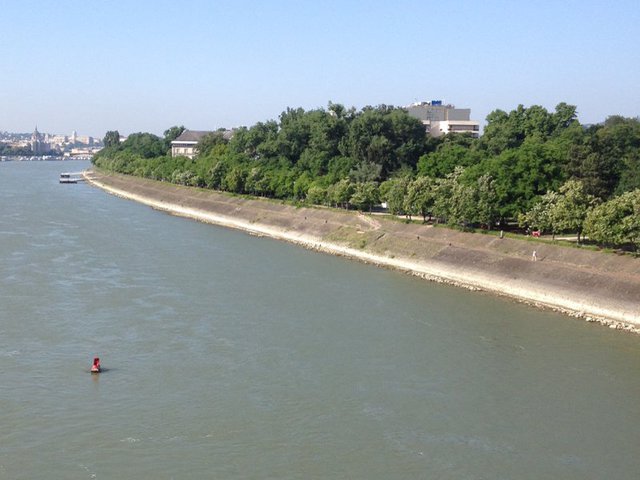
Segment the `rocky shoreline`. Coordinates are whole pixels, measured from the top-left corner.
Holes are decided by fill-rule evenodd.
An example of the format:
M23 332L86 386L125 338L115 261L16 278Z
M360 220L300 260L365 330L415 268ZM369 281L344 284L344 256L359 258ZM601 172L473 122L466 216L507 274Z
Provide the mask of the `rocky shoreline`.
M402 223L391 219L325 208L302 208L271 201L234 196L211 191L169 184L136 177L88 171L85 176L88 182L112 194L139 202L172 214L291 242L316 251L352 258L382 267L396 269L427 280L500 295L541 308L551 309L619 330L640 333L640 260L586 250L488 235L472 234L424 225ZM531 253L534 248L537 252L538 261L532 261Z

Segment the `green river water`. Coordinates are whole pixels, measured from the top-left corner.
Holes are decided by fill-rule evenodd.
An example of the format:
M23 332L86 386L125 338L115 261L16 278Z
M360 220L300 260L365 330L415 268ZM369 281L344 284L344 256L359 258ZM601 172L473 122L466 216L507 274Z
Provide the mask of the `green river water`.
M577 479L640 479L640 337L487 295L430 283L395 272L164 214L85 185L58 185L59 172L87 169L87 162L0 162L0 479ZM105 371L98 376L87 373L94 355L100 356Z

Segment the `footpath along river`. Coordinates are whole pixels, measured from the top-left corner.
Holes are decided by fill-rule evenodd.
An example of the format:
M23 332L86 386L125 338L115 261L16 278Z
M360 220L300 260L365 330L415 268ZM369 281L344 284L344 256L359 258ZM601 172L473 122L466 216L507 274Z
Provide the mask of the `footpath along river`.
M421 281L403 274L305 250L296 246L167 215L84 184L58 185L59 172L87 169L87 162L0 162L0 479L83 478L190 479L202 478L365 479L636 479L640 468L640 338L488 295ZM98 376L87 373L94 355L99 355L106 370Z

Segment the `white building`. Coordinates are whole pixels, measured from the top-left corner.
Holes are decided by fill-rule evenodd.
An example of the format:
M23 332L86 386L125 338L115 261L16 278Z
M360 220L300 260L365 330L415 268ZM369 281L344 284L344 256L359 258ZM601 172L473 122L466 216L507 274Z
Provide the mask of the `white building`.
M171 151L172 157L183 156L190 158L192 158L197 155L197 144L202 138L209 134L216 133L211 131L198 131L184 130L183 133L171 142ZM233 130L225 130L221 132L224 139L229 140L233 134Z
M203 137L212 132L206 131L196 131L184 130L176 139L171 142L171 149L172 157L183 156L190 158L192 158L197 154L196 147L198 143Z
M409 115L419 119L425 126L427 133L434 137L438 137L450 133L469 133L476 138L479 136L479 122L470 119L470 109L459 109L450 104L445 105L439 100L434 100L430 102L418 102L405 107Z

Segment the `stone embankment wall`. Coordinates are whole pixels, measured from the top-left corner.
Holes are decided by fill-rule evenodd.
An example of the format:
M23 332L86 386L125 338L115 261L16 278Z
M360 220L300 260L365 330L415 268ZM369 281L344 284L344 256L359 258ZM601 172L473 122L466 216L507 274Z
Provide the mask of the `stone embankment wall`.
M384 217L324 208L301 208L272 201L241 197L127 176L90 172L87 177L93 184L113 193L171 213L300 244L306 247L355 258L382 266L396 268L424 278L504 295L539 306L555 309L624 330L640 332L640 259L569 247L490 235L464 233L449 229L417 224L409 224ZM532 254L535 249L537 261L533 261Z

